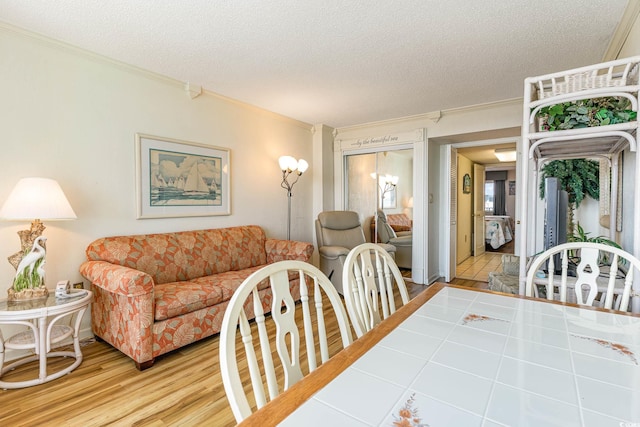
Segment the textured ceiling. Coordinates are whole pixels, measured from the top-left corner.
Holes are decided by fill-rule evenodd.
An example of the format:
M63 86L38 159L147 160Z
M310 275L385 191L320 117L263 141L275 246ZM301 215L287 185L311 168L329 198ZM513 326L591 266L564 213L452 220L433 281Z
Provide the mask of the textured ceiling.
M309 123L341 127L520 97L525 77L601 62L628 0L404 0L400 1L278 0L175 1L165 0L0 0L0 21L20 27L162 75L199 85L207 90Z

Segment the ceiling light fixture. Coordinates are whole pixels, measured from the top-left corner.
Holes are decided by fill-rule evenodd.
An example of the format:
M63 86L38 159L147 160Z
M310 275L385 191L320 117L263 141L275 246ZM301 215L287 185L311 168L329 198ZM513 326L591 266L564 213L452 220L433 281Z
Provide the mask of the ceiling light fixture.
M512 162L516 161L516 152L515 148L505 148L501 149L496 149L494 150L494 154L499 161L502 162Z

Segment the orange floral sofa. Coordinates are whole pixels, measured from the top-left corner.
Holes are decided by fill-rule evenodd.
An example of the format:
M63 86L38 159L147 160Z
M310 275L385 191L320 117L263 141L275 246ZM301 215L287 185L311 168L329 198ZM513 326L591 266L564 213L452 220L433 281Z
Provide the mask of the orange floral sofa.
M91 310L92 329L96 336L112 345L134 360L139 370L149 368L157 356L219 332L224 312L232 295L245 278L267 264L283 260L309 260L315 247L309 243L266 238L264 231L258 226L250 225L229 228L101 238L91 243L86 250L87 260L80 267L81 274L91 282L94 298ZM270 310L271 290L265 282L262 297L265 310ZM294 279L291 284L294 297L299 298L298 282Z

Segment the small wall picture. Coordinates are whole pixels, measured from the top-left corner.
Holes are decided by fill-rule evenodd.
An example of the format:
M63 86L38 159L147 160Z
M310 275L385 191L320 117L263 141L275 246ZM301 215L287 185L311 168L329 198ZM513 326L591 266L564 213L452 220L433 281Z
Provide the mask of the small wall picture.
M516 185L515 181L509 181L508 184L508 195L511 196L515 196L516 194Z
M471 178L469 174L465 174L463 178L463 192L464 194L468 194L471 193Z

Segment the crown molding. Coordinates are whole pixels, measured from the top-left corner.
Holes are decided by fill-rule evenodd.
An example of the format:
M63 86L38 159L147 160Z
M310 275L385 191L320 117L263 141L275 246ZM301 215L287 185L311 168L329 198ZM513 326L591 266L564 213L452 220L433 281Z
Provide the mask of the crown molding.
M488 108L505 107L512 107L516 106L521 110L524 98L513 98L511 99L503 100L443 110L439 110L431 112L391 119L365 123L356 125L337 128L337 133L355 131L375 127L392 125L396 126L405 124L409 125L416 126L416 122L424 122L428 120L436 124L443 116L470 113L485 110Z
M221 95L189 82L185 82L126 63L73 45L65 42L0 21L0 32L8 32L32 41L41 45L68 53L109 66L156 81L183 91L192 99L204 95L211 96L240 107L246 110L284 122L288 123L311 132L312 125L232 98Z

